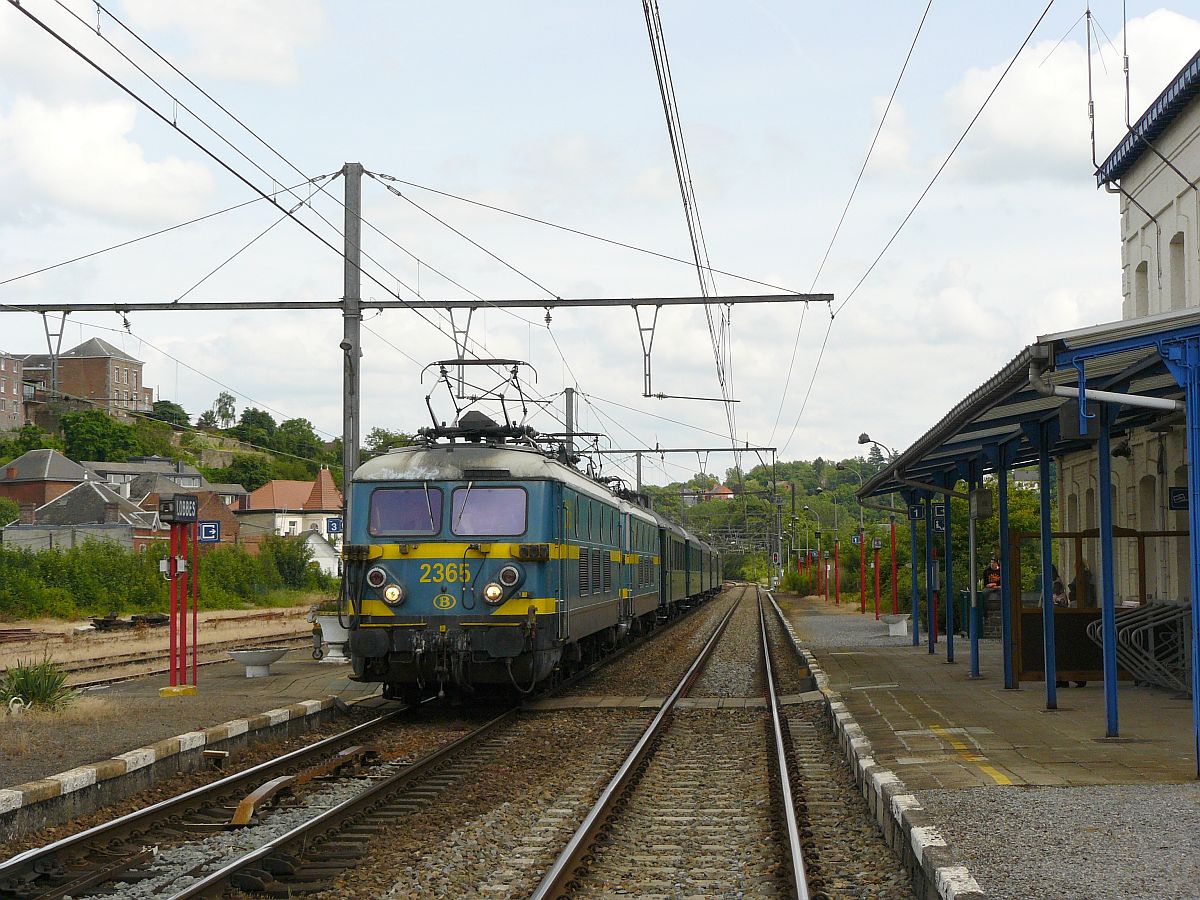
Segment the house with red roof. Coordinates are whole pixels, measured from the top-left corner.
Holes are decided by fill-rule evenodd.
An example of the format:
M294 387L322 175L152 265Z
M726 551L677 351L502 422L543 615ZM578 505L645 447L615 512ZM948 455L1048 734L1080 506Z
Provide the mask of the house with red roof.
M314 532L339 547L341 542L343 499L328 469L323 467L314 481L272 480L248 495L245 508L234 511L241 525L241 539L244 544L255 544L265 535L303 535Z

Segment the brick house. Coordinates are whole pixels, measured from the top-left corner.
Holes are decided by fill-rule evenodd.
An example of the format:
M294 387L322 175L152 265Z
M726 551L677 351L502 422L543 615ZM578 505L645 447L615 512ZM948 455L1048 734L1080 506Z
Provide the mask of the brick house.
M23 408L23 363L20 357L0 351L0 433L16 431L25 423Z
M156 511L147 511L116 493L98 481L88 480L75 485L69 490L40 505L30 502L22 503L20 518L2 529L3 542L7 545L33 549L64 548L78 545L90 540L106 541L141 550L153 540L162 539Z
M58 356L58 388L60 394L84 400L115 415L151 411L153 406L153 390L144 386L143 362L99 338L92 338ZM22 357L24 381L45 395L52 388L52 358L46 354L30 354Z
M29 451L0 468L0 495L21 504L44 505L86 481L93 480L93 476L86 469L55 450L49 449L37 449Z

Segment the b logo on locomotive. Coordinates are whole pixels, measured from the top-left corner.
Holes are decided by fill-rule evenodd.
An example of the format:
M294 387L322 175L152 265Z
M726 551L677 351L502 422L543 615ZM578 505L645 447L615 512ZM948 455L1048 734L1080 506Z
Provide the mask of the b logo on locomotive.
M447 593L440 593L433 598L433 604L437 609L446 610L453 608L457 602L457 598Z

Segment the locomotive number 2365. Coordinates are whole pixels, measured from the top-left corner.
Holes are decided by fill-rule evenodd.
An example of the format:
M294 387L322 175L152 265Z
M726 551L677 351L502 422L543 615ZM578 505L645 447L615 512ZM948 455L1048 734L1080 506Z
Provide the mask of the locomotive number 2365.
M420 567L421 572L420 583L445 583L468 582L472 579L469 563L455 564L451 563L447 564L439 563L423 563Z

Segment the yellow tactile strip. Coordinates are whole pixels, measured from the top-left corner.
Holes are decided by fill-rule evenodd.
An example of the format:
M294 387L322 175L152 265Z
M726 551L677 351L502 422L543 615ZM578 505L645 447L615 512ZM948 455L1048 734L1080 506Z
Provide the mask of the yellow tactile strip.
M120 754L107 760L82 766L35 781L0 790L0 815L75 792L156 763L171 756L221 742L233 737L309 716L330 708L335 699L331 696L320 700L307 700L275 709L247 718L231 720L203 730L189 732Z

